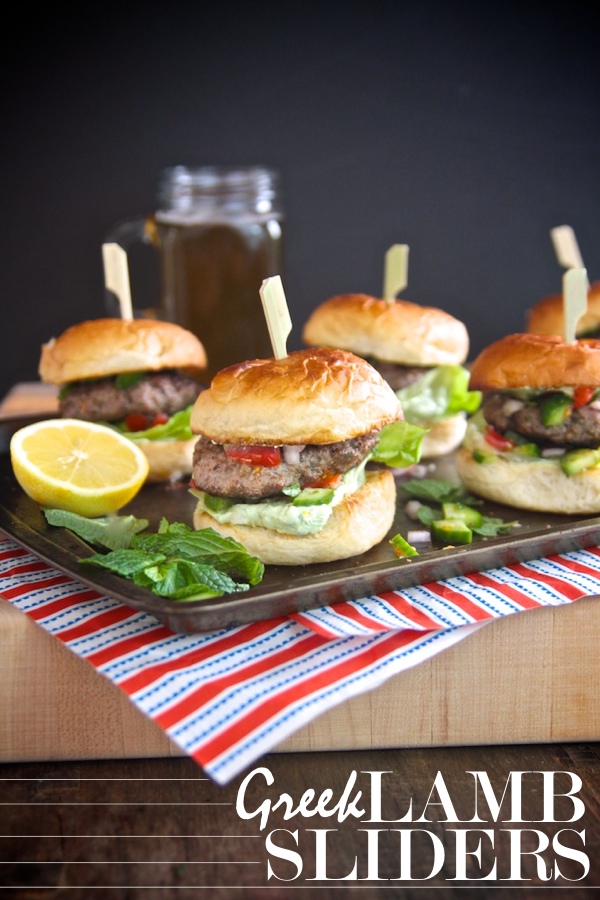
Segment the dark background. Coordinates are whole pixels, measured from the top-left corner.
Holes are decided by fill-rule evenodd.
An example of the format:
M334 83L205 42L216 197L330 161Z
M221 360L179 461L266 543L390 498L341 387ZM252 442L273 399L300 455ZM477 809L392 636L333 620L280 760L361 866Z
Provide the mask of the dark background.
M0 358L0 393L17 381L36 379L40 345L72 323L105 314L101 243L113 222L154 208L157 178L163 167L179 164L267 164L281 171L287 217L285 288L295 327L287 347L299 347L302 322L312 308L335 292L360 291L381 295L384 251L396 241L410 245L408 300L441 307L466 321L473 353L508 332L523 330L525 309L544 295L560 292L562 275L549 238L550 228L566 223L574 227L590 279L600 279L600 66L593 5L459 4L436 2L292 3L134 5L80 5L81 13L18 8L5 32L2 62L4 148L0 179L2 205L0 289L4 351Z

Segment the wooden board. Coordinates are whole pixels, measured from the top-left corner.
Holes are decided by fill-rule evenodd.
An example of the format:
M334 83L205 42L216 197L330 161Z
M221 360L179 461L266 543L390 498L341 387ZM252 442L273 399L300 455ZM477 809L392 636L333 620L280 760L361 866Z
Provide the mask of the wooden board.
M600 598L587 598L566 606L545 608L516 614L489 623L474 634L425 663L388 680L382 687L343 703L303 727L279 746L278 751L300 751L585 741L600 739L600 698L597 657L600 640ZM0 599L0 761L51 760L152 757L183 755L164 732L135 707L124 693L8 602Z
M590 598L560 607L550 607L512 615L486 625L473 635L425 663L388 680L382 687L343 703L303 727L279 746L280 751L297 751L583 741L600 740L600 695L597 657L600 644L600 598ZM158 726L137 709L126 695L7 601L0 601L0 761L23 761L156 757L183 755ZM35 385L17 385L0 406L0 414L47 412L54 400Z

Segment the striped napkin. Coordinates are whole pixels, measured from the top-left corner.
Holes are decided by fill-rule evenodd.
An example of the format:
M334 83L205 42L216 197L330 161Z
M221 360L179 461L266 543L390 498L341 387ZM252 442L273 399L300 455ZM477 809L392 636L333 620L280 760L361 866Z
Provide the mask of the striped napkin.
M345 700L378 687L388 678L433 657L498 617L545 606L557 606L600 593L600 548L591 548L360 599L284 617L208 633L184 634L171 632L152 615L132 609L81 584L46 564L11 540L0 538L0 594L126 693L136 707L160 725L173 742L200 764L213 781L224 785L306 723Z

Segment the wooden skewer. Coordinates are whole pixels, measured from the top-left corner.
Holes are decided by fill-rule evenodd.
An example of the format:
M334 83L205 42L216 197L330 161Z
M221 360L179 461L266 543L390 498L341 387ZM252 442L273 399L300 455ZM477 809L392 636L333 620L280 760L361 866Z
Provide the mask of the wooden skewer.
M573 229L568 224L551 229L551 237L559 264L568 269L572 268L583 269L584 265L576 238Z
M402 244L394 244L386 251L385 258L383 297L386 301L392 303L400 292L406 288L407 284L408 260L409 249L408 245Z
M563 277L563 296L565 331L564 338L566 342L573 342L576 338L576 330L578 321L587 310L588 294L588 280L585 268L568 268Z
M130 288L130 284L127 255L124 249L115 243L103 243L102 248L105 284L106 289L116 295L119 303L122 319L133 320L133 313Z
M292 328L292 324L282 283L280 276L273 276L264 280L259 291L267 324L274 355L278 360L287 357L287 340Z

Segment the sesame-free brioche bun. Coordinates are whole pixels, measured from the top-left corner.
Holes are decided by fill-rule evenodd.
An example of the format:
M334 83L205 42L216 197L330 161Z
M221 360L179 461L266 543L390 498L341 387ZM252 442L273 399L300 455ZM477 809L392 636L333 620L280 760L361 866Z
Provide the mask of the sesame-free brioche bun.
M219 443L275 445L288 444L325 444L348 440L402 419L401 405L391 388L370 364L351 353L335 349L313 348L293 352L281 359L256 359L234 365L220 371L213 379L209 388L200 394L192 410L191 423L192 431Z
M263 527L253 527L246 525L220 524L209 514L197 508L192 518L195 529L212 528L223 536L231 537L239 542L252 554L268 565L301 565L345 559L362 554L383 540L393 525L396 507L396 491L394 477L389 469L367 472L365 484L357 491L349 495L334 508L331 516L325 526L315 534L297 535L280 533Z
M149 463L149 471L146 481L151 482L161 482L170 481L175 482L190 476L193 468L193 454L197 438L193 438L186 440L157 440L139 439L134 441L144 453Z
M304 325L302 338L307 345L347 349L360 356L403 365L431 367L464 363L469 350L469 339L466 325L441 309L419 305L400 299L390 302L363 294L352 294L333 296L314 310Z
M559 335L547 335L519 333L508 335L485 348L472 363L470 370L470 388L485 391L524 388L552 388L600 385L600 341L588 339L565 342Z
M541 300L528 311L526 318L526 330L531 333L564 335L564 300L562 294L547 297ZM600 280L590 285L588 292L587 310L577 322L576 330L577 336L588 333L600 328Z
M425 460L441 456L450 453L459 446L464 437L467 425L467 418L465 413L459 413L423 426L427 429L421 445L421 459Z
M568 515L600 513L600 468L586 469L572 476L567 476L555 459L541 459L531 463L511 461L494 454L488 445L485 449L486 461L482 463L477 462L472 455L473 446L468 437L456 454L455 461L457 474L467 490L489 500L521 509Z
M207 365L206 353L200 340L192 333L173 323L148 319L127 320L116 318L105 318L85 321L72 326L60 335L42 346L39 368L41 381L59 385L90 378L104 378L121 373L143 371L158 371L171 368L178 368L192 371L203 371Z

